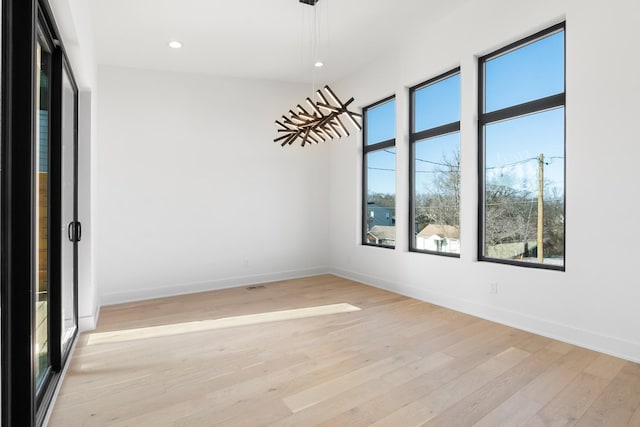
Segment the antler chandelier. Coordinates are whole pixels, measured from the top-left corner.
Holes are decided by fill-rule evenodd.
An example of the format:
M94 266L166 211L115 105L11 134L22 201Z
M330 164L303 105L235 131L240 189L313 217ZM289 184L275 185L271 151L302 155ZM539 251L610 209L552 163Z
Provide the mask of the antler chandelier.
M323 142L329 139L340 138L344 135L350 135L339 116L345 116L359 131L362 127L358 120L362 120L362 115L349 110L348 106L354 101L353 97L343 104L328 85L323 88L333 102L333 104L328 101L321 90L316 91L319 101L314 103L309 97L305 99L311 111L306 110L298 103L296 112L289 110L290 117L282 116L282 121L276 119L275 123L279 126L278 132L284 134L274 139L274 142L281 142L281 146L291 145L299 138L303 147L307 144Z

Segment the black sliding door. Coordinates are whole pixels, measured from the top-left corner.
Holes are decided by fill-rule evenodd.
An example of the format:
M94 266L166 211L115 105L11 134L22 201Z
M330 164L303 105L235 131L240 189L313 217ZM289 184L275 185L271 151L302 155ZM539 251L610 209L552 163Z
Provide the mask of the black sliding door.
M1 372L2 425L36 426L42 424L77 334L77 247L81 231L77 216L77 141L78 93L76 84L48 5L45 1L25 0L2 0L2 98L1 115L2 141L0 181L1 185L0 235L2 260L0 273L2 288L0 294Z
M71 74L70 68L65 61L62 68L61 95L61 184L60 203L61 225L59 229L60 245L60 332L60 353L64 358L68 355L78 327L77 310L77 287L78 273L77 264L78 250L77 246L81 236L81 226L77 219L77 192L78 188L77 175L78 150L77 145L78 90Z
M50 375L51 355L49 349L50 343L49 312L51 305L49 301L52 273L50 268L54 254L50 242L51 232L50 228L53 224L51 201L53 202L51 191L55 183L51 181L50 164L50 158L52 154L51 128L52 62L52 46L40 30L36 46L36 94L35 98L36 128L35 172L33 178L35 182L34 194L35 198L35 265L34 278L36 282L35 287L35 297L33 310L35 314L34 369L37 395L41 396L44 386Z

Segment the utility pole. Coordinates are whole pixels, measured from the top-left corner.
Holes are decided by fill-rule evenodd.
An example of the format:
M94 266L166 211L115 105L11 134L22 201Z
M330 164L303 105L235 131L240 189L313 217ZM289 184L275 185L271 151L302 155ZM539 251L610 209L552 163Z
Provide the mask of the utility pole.
M544 180L544 156L541 152L538 157L538 210L537 233L537 258L539 263L543 263L543 217L544 213L543 200L543 192L544 188L543 184Z

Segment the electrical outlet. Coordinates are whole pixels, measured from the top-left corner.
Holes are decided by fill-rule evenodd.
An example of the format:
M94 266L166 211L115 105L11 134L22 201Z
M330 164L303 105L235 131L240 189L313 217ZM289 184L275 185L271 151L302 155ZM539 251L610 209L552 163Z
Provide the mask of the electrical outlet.
M498 289L497 288L497 282L493 282L489 283L489 293L492 294L497 294Z

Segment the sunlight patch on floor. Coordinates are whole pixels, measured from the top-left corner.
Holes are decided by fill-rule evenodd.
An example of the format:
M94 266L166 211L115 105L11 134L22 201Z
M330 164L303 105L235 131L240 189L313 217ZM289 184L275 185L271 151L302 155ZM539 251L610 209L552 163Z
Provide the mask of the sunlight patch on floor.
M88 339L88 345L129 341L141 339L161 337L233 327L280 321L351 312L360 311L360 308L347 303L334 304L253 314L173 324L98 333L92 333Z

